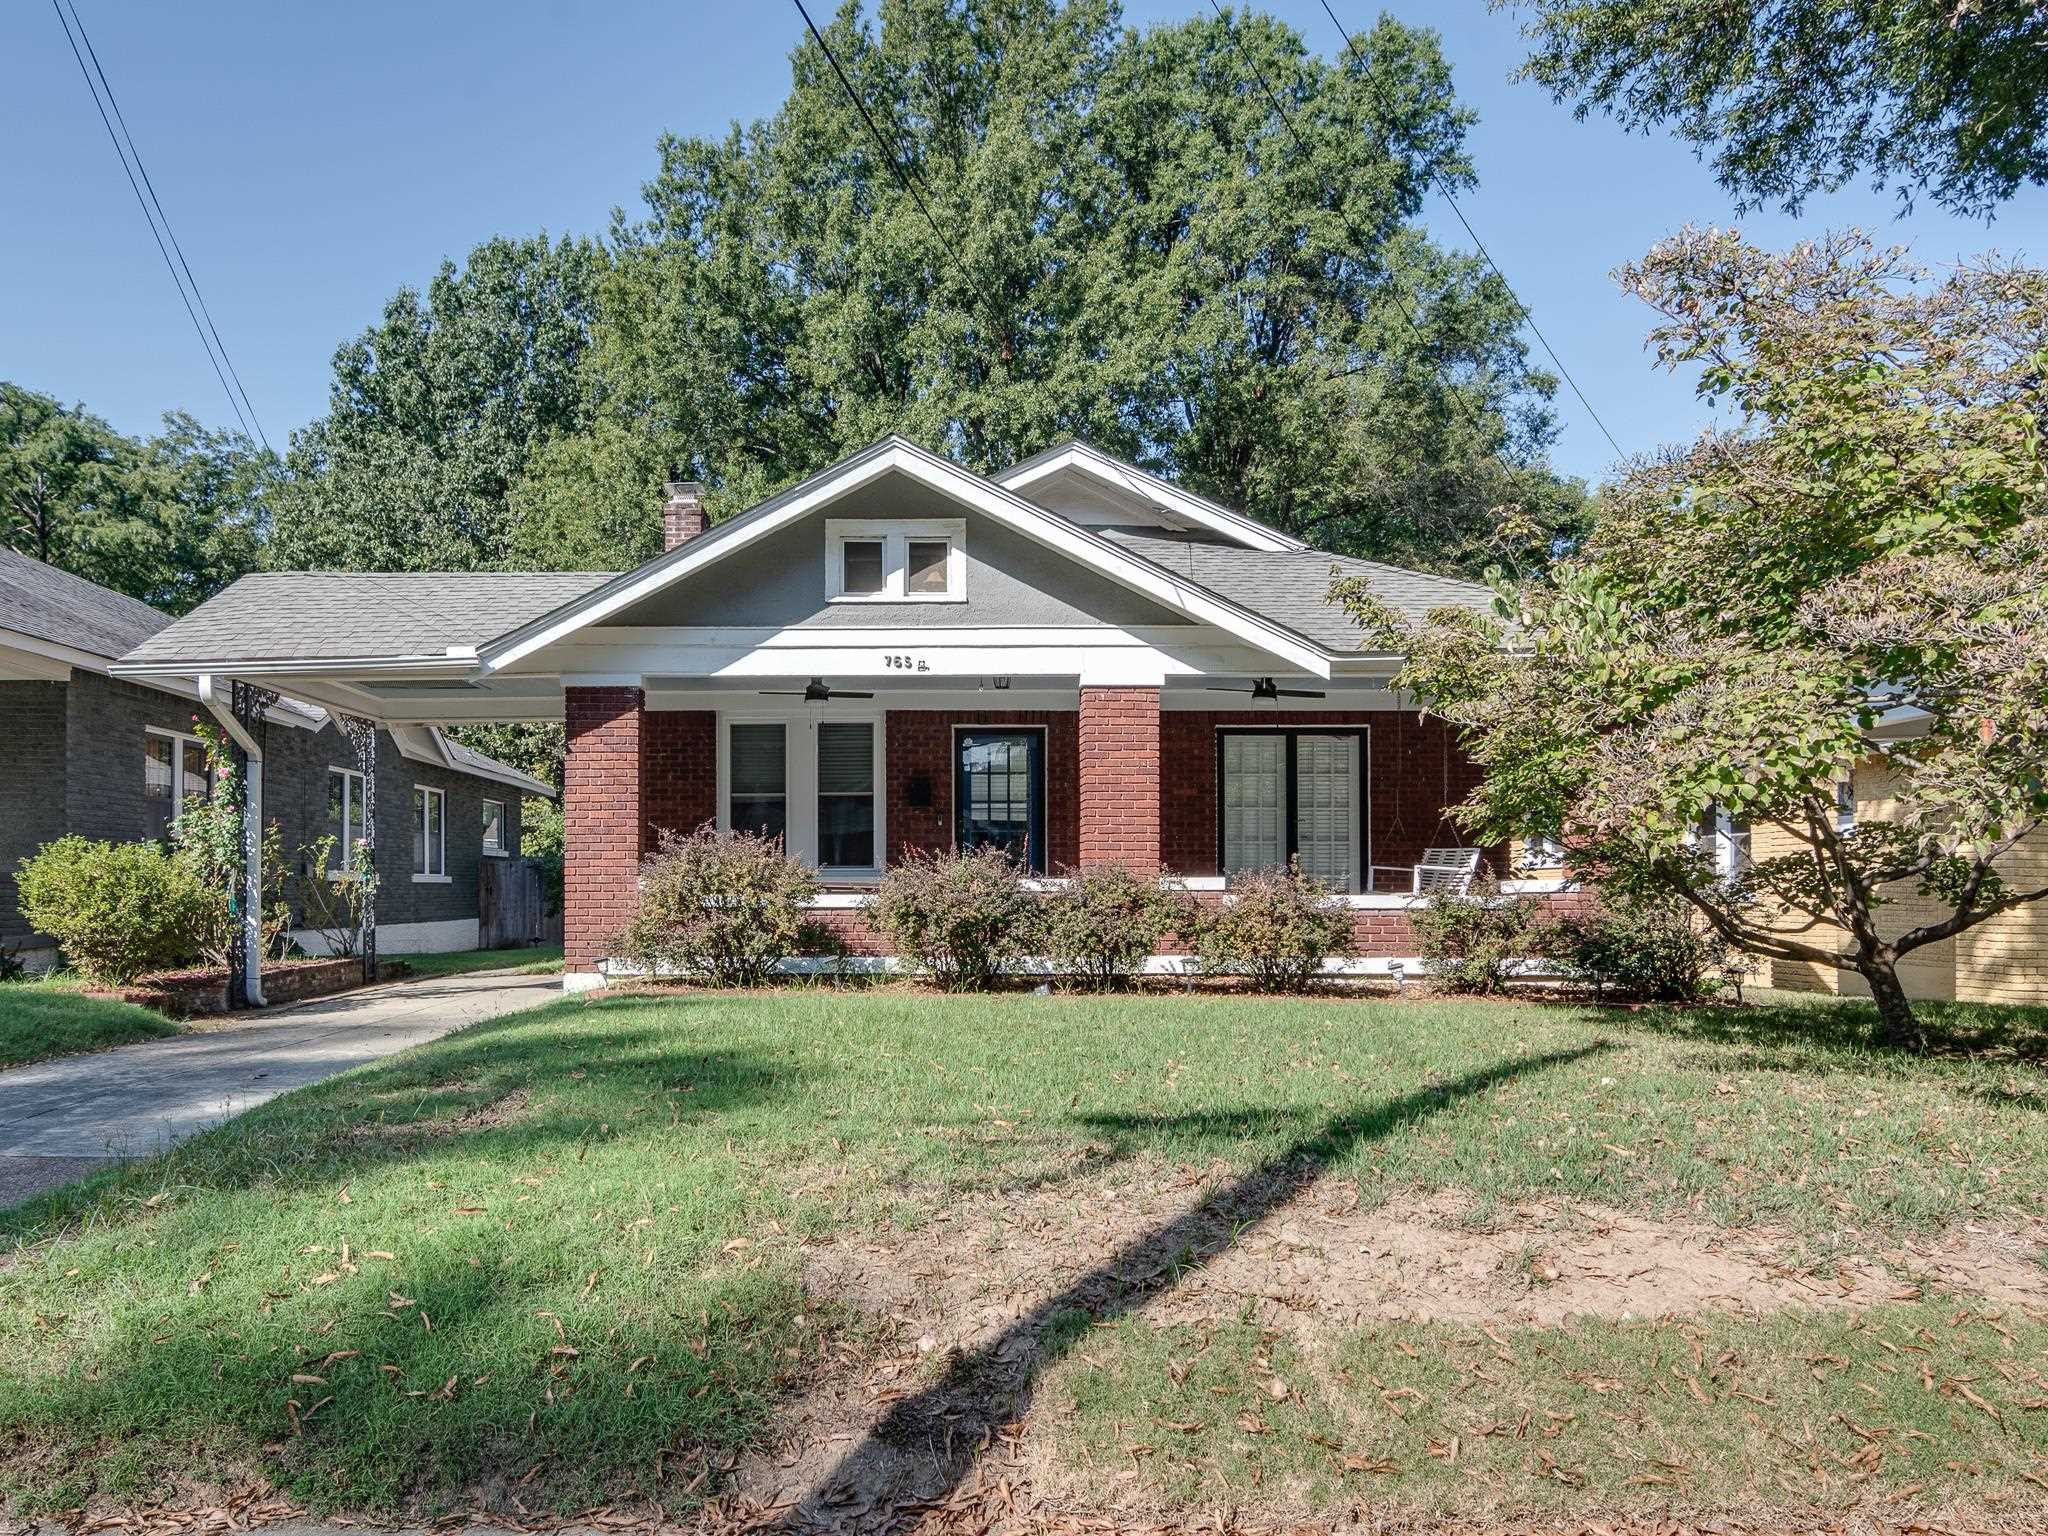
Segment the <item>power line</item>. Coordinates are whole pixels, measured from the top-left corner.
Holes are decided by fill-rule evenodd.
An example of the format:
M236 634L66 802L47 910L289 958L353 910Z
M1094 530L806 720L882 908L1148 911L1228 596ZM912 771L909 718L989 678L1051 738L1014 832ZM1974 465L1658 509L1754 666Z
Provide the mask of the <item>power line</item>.
M1618 442L1538 325L1529 307L1520 300L1506 274L1495 260L1458 204L1447 181L1433 166L1429 173L1439 193L1449 205L1482 258L1501 281L1523 318L1579 401L1618 457L1627 457ZM1369 72L1369 60L1357 47L1351 33L1341 23L1328 0L1318 0L1326 14L1344 39L1347 51L1364 66L1359 72L1379 101L1388 121L1393 118L1393 107L1384 90Z
M265 449L273 451L257 417L254 407L232 363L174 232L151 183L113 93L73 2L68 20L60 0L51 0L69 44L131 187L143 212L162 257L215 374L245 435L249 434L253 423L255 436L263 442ZM177 252L175 266L171 252L172 248ZM101 100L100 90L105 91L105 105ZM87 66L86 55L91 55L91 67ZM107 114L110 106L113 113L113 121ZM115 121L120 121L119 134L115 128ZM77 30L76 38L72 33L74 23ZM82 41L86 53L79 52ZM94 83L95 74L98 79L98 90ZM128 142L123 152L123 137ZM170 249L165 244L166 236L170 242ZM133 156L133 169L128 163Z
M793 0L811 33L828 60L844 91L868 129L898 185L916 204L944 249L947 244L946 237L937 224L922 194L911 183L879 129L862 98L855 89L830 46L820 32L802 0Z

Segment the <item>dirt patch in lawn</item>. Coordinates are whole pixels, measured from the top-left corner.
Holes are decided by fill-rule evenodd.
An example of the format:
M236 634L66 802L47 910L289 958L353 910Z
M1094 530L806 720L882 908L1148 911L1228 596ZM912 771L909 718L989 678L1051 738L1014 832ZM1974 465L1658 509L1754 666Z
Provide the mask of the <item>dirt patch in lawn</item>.
M410 1149L455 1137L493 1130L519 1122L533 1112L532 1098L528 1091L521 1087L456 1113L420 1120L362 1121L348 1128L347 1134L353 1142ZM453 1091L446 1088L407 1091L406 1097L416 1100L425 1093Z
M1789 1307L1848 1308L1941 1295L2048 1307L2048 1271L2036 1257L2048 1230L1965 1224L1927 1240L1859 1242L1846 1232L1827 1258L1788 1234L1761 1228L1731 1231L1683 1217L1643 1218L1600 1207L1547 1202L1509 1208L1485 1226L1473 1225L1471 1201L1454 1194L1406 1197L1368 1207L1347 1178L1318 1178L1277 1209L1220 1165L1204 1170L1139 1167L1138 1175L957 1202L916 1229L818 1244L807 1252L807 1283L817 1292L935 1338L938 1347L974 1348L1086 1271L1110 1264L1135 1237L1179 1223L1181 1253L1143 1252L1114 1271L1131 1285L1153 1282L1163 1266L1185 1271L1143 1308L1148 1318L1178 1322L1225 1321L1250 1313L1261 1324L1294 1334L1388 1320L1557 1325L1575 1317L1620 1319L1680 1316L1715 1308L1754 1315Z

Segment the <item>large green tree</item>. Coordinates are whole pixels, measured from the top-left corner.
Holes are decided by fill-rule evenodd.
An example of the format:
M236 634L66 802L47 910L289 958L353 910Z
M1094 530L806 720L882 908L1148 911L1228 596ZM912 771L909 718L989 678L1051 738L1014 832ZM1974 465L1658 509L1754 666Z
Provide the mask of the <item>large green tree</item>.
M446 262L423 293L403 288L387 303L380 321L336 351L328 413L294 436L266 559L278 568L403 569L502 569L513 561L513 529L507 494L539 443L581 428L589 416L580 367L607 258L595 241L535 238L487 240L460 266Z
M1574 865L1601 884L1680 896L1727 940L1757 955L1854 971L1870 984L1889 1043L1918 1043L1899 961L2048 892L2012 850L2048 828L2048 272L1987 261L1962 265L1937 280L1857 235L1767 253L1729 233L1685 231L1621 276L1661 317L1652 337L1668 365L1700 369L1702 395L1735 411L1740 425L1634 464L1609 492L1585 548L1504 594L1498 622L1446 612L1418 628L1401 623L1357 583L1339 589L1377 639L1411 658L1396 682L1465 729L1486 776L1463 814L1482 836L1559 828ZM1883 813L1837 817L1837 784L1881 749L1890 778ZM1724 814L1753 828L1758 857L1739 871L1709 860L1692 829Z
M1746 207L1781 204L1794 213L1815 192L1831 192L1867 174L1876 186L1927 196L1955 213L1985 217L2023 186L2048 182L2048 8L2034 0L1493 0L1531 13L1526 31L1536 46L1523 72L1584 114L1597 107L1630 128L1667 127L1711 157L1720 182Z
M667 138L639 221L619 221L587 378L594 424L558 437L536 456L514 499L529 562L614 564L658 547L659 480L674 467L712 484L714 510L742 505L889 431L900 431L987 471L1077 434L1336 549L1449 568L1477 564L1493 507L1512 501L1538 526L1537 546L1576 524L1581 496L1545 468L1551 381L1528 365L1512 296L1474 260L1436 248L1415 222L1431 178L1471 185L1462 108L1433 34L1383 20L1341 68L1312 55L1294 31L1258 13L1130 31L1107 0L884 0L874 21L848 2L825 32L913 190L905 191L815 41L794 51L791 94L774 116L716 139Z
M130 438L88 411L11 383L0 383L0 537L9 547L170 612L184 613L254 566L269 522L269 504L280 474L276 458L240 433L208 431L186 412L166 413L162 433L143 439Z

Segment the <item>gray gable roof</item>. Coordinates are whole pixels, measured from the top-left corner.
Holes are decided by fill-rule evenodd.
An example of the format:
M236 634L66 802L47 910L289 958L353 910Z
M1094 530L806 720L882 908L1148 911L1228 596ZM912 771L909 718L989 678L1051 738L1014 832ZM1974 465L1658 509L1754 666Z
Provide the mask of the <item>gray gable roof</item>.
M111 659L120 657L173 622L168 616L146 604L12 550L0 546L0 630L11 630L40 640Z
M441 657L452 647L475 647L547 613L611 580L611 573L278 573L248 575L126 655L134 663L409 656Z
M1416 621L1438 607L1464 607L1490 613L1493 593L1481 584L1318 551L1254 551L1203 539L1109 528L1102 537L1335 652L1362 649L1362 632L1343 610L1327 601L1333 575L1362 577L1382 600L1403 616Z

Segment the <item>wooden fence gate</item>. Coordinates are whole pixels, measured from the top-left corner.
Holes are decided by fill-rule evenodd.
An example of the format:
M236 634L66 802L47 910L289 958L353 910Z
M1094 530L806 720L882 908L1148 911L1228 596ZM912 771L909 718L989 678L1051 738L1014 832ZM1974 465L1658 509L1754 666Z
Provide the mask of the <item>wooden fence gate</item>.
M548 930L541 872L535 861L512 858L483 859L479 874L479 947L486 949L533 945L542 942Z

